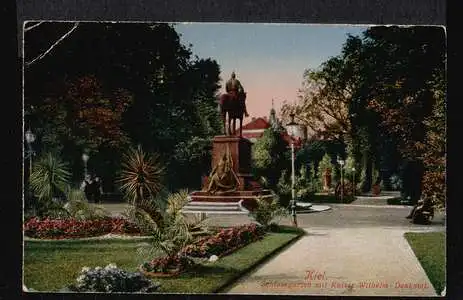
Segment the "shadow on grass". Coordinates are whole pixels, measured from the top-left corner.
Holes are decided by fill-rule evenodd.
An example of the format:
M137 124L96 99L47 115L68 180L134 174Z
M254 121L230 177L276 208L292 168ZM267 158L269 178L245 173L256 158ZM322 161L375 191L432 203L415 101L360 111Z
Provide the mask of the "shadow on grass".
M276 226L272 226L269 228L270 232L277 233L284 233L301 234L305 234L305 232L303 229L291 226L285 225L278 225Z
M238 272L238 270L233 268L228 268L210 264L210 265L206 263L202 264L198 264L193 267L189 270L182 274L181 275L182 278L195 278L199 276L202 276L215 274L230 273L234 273Z

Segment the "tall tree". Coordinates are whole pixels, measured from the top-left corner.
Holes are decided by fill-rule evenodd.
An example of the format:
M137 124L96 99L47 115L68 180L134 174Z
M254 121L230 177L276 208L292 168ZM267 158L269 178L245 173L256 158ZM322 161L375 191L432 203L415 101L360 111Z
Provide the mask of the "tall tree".
M210 59L192 58L190 49L180 43L180 38L173 26L163 23L150 24L142 23L80 23L78 27L38 62L30 65L25 72L25 106L28 122L50 146L63 148L70 156L80 162L80 147L95 149L95 153L89 162L99 162L101 170L106 160L120 160L120 151L111 151L109 145L127 139L136 144L140 144L149 152L158 152L164 161L175 168L176 149L185 144L193 137L197 140L205 140L220 130L216 99L220 70L218 64ZM42 41L55 40L69 30L70 24L62 23L44 23L31 30L26 37L26 61L41 54L46 47ZM42 115L46 111L55 117L43 119ZM92 83L93 87L85 87L84 81ZM65 147L67 139L75 142ZM191 150L198 152L200 148L192 146ZM72 126L56 126L62 124Z
M266 178L269 187L275 189L279 179L283 170L286 169L289 163L287 152L288 148L286 143L283 139L280 132L272 128L269 128L264 131L262 138L258 139L252 147L252 158L254 171L253 173L257 176Z

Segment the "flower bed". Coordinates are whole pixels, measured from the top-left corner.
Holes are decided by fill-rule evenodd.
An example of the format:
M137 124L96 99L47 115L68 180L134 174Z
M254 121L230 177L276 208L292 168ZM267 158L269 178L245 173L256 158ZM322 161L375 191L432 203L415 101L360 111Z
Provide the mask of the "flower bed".
M187 257L182 255L175 255L170 257L166 256L154 259L141 265L140 270L144 275L152 277L166 277L175 276L179 274L187 269L193 265L193 261Z
M266 231L262 227L255 224L248 224L250 225L245 225L223 229L213 236L202 238L196 242L187 246L181 251L182 255L185 255L193 257L205 258L211 256L211 255L224 256L250 243L262 238Z
M195 264L192 258L207 258L213 255L224 256L246 245L262 238L265 233L263 227L252 224L239 226L223 229L214 235L202 238L194 243L183 248L178 254L171 256L166 256L154 259L141 265L139 269L144 275L152 277L169 277L178 275Z
M79 238L100 236L111 233L114 234L140 234L140 229L134 224L122 218L106 218L94 220L59 219L54 219L46 218L42 220L38 218L30 218L24 225L24 234L29 237L43 239L60 239Z

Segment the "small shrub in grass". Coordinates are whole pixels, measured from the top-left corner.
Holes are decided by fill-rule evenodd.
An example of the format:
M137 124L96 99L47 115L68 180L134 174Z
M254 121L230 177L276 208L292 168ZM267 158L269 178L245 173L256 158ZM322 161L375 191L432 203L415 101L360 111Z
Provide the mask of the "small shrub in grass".
M256 200L257 204L256 208L250 212L250 216L257 222L266 228L268 227L271 222L277 218L280 218L287 215L287 211L285 208L281 207L276 197L270 200L264 199L259 196Z
M138 292L143 293L156 292L159 288L161 284L153 282L142 274L138 272L130 272L117 268L115 264L110 264L103 268L99 267L91 268L84 267L81 272L76 281L76 283L68 287L70 291L79 292L103 292L107 293L128 292L134 293Z

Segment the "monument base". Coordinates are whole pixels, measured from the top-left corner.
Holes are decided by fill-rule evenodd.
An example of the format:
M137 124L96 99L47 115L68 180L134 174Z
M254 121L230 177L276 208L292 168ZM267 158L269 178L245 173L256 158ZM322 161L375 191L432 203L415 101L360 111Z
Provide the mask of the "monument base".
M213 140L211 168L213 170L225 157L231 161L232 168L237 182L234 191L208 191L210 177L204 177L202 184L202 191L193 191L190 195L190 204L206 205L206 203L213 205L213 203L240 203L246 209L251 210L257 206L256 198L261 197L268 200L273 199L272 191L263 189L261 185L254 179L252 173L251 161L252 143L247 139L235 136L215 136Z
M250 190L246 191L219 192L212 194L201 191L193 191L190 195L191 202L218 202L237 203L242 201L241 205L247 209L251 211L255 208L257 204L256 199L260 197L265 200L271 201L273 198L273 193L269 190Z

